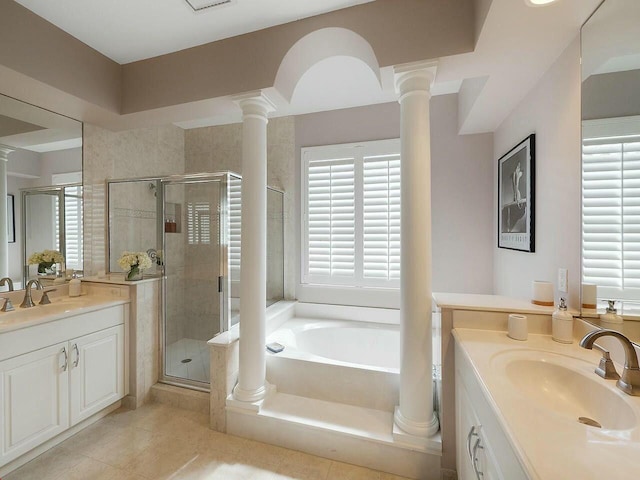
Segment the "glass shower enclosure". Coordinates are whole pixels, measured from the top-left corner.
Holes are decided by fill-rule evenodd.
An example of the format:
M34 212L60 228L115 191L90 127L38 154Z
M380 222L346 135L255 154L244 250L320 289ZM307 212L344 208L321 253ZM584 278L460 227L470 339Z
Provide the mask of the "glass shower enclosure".
M209 389L210 377L208 340L239 322L240 265L241 177L233 172L113 181L109 181L110 272L120 271L116 261L123 251L146 251L155 258L155 265L150 275L162 276L161 377L162 382L204 390ZM284 298L283 193L269 188L267 211L268 217L267 306Z

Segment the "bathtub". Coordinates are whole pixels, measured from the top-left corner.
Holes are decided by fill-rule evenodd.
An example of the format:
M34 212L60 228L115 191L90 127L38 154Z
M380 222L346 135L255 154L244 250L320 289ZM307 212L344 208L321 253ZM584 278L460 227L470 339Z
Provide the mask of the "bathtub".
M393 412L394 408L398 403L400 349L399 316L397 310L331 306L299 303L287 318L277 324L267 337L267 343L276 342L286 347L278 354L267 352L267 381L276 385L279 392Z

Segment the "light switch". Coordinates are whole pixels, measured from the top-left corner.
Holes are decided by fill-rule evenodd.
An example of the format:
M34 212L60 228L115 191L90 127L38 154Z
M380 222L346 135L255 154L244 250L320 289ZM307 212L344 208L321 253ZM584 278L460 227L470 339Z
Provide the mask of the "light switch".
M558 291L562 293L567 293L568 289L568 270L565 268L559 268L558 271Z

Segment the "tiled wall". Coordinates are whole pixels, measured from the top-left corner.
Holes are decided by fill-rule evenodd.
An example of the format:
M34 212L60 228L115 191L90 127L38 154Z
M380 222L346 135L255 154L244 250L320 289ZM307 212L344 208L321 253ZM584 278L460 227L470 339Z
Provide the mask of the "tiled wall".
M108 270L105 263L107 243L106 200L105 180L161 175L179 174L184 172L184 131L180 128L172 125L119 132L113 132L85 123L83 141L83 174L85 209L84 239L85 243L85 275L95 275L102 271Z
M226 170L242 174L242 124L228 125L193 129L185 131L185 172L189 173L227 171ZM284 252L295 252L295 226L293 220L295 193L295 134L293 117L269 119L267 130L268 158L267 181L269 185L285 192L284 203ZM288 300L295 297L295 258L289 254L284 260L284 295ZM282 272L275 268L269 268L268 271L273 272L275 278L271 279L271 283L281 282Z

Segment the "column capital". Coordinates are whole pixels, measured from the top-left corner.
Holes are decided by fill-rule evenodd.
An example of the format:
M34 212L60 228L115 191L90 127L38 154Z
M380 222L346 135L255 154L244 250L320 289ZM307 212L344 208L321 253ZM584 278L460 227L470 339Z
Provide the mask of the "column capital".
M394 66L394 78L396 91L400 94L399 102L408 95L415 94L419 94L431 96L430 90L436 75L438 60L424 61L408 63Z
M231 100L241 108L243 113L243 120L246 118L255 118L267 120L267 114L276 110L274 103L261 90L257 90L232 96Z
M3 144L0 144L0 160L4 160L6 163L8 160L8 155L17 149L14 148Z

